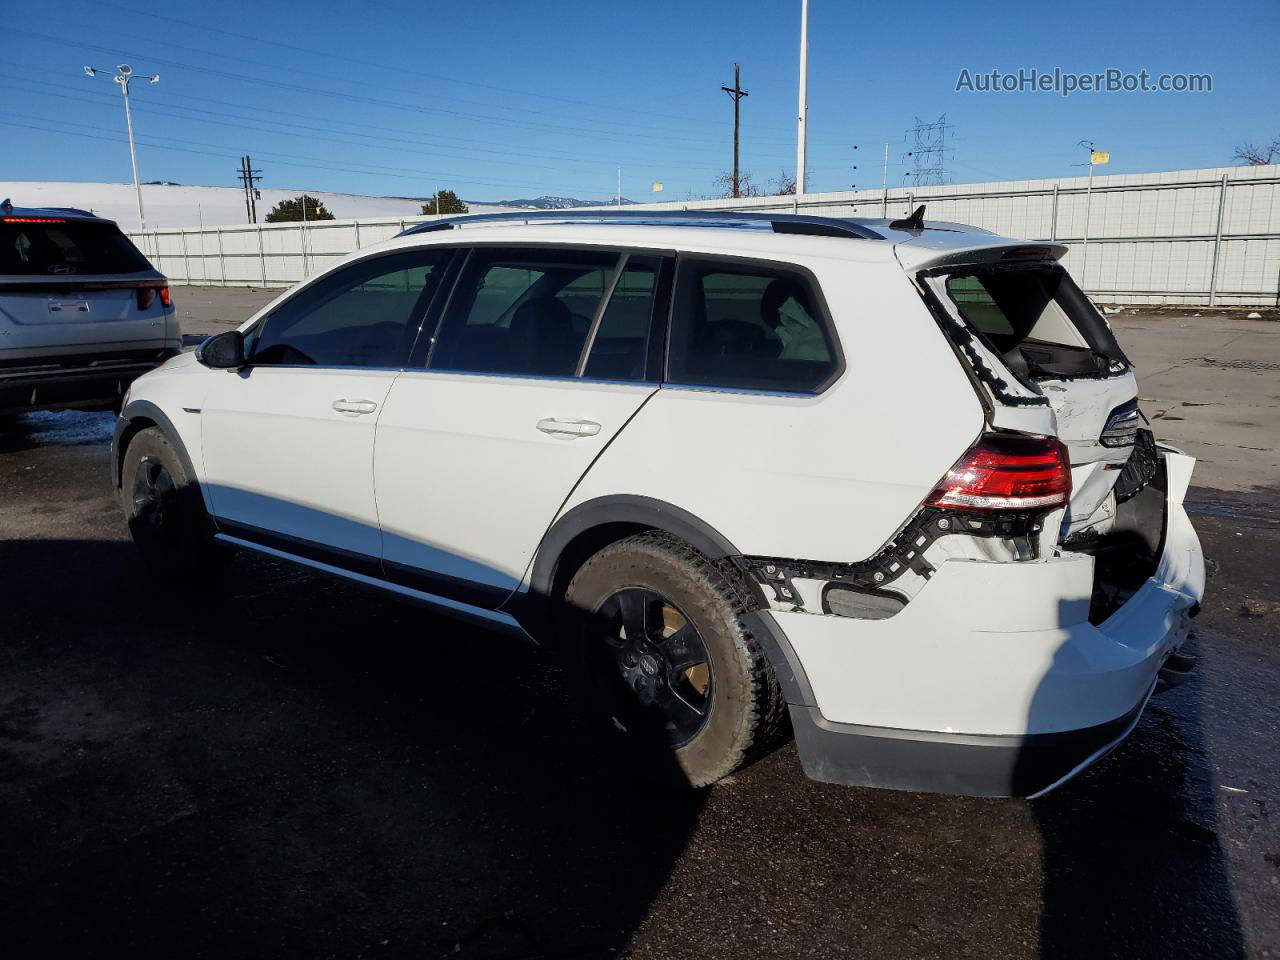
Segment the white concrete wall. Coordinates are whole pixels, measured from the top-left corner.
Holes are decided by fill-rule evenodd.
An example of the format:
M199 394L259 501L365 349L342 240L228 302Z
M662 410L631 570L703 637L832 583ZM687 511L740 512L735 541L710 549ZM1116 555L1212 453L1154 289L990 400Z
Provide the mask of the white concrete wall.
M730 209L863 217L900 216L917 203L927 204L927 219L968 223L1000 234L1032 240L1054 240L1069 246L1065 264L1091 294L1103 302L1208 304L1211 293L1217 305L1280 305L1280 164L1095 177L1090 193L1084 177L889 190L887 203L879 190L726 200L679 202L632 206L626 209ZM342 255L395 235L405 226L434 218L321 221L302 227L296 224L151 231L130 235L174 283L285 286L318 271ZM1088 220L1087 264L1085 248L1086 216Z

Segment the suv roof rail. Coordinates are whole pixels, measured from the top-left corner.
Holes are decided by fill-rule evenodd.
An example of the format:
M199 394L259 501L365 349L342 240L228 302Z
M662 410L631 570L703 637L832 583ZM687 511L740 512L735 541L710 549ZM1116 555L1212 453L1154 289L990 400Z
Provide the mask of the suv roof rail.
M535 223L601 223L646 226L681 226L735 229L771 229L776 233L882 240L887 238L867 225L855 219L806 215L726 211L682 211L670 210L652 211L582 210L578 211L535 211L469 215L427 222L406 228L399 236L445 230L478 223L512 222Z

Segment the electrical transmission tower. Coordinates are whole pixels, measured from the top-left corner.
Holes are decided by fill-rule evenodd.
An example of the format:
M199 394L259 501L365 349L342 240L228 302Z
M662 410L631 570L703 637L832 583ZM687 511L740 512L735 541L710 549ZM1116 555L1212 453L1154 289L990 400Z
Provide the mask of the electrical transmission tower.
M256 223L256 199L260 198L260 193L256 188L256 183L262 179L260 170L253 170L250 157L246 155L241 158L241 166L236 178L241 181L245 193L246 215L251 223Z
M913 184L920 186L943 185L946 181L945 171L946 133L949 127L945 113L932 123L925 123L917 117L915 123L907 132L907 141L913 145L909 154L913 160L914 167L911 178Z

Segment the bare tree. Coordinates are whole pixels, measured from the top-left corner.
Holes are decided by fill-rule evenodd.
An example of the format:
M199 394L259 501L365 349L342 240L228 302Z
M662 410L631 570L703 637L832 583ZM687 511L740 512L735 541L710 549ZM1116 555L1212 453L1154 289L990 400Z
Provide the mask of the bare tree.
M785 169L780 172L778 176L770 181L772 188L771 195L794 195L796 192L797 182L795 176L789 173Z
M1276 136L1269 144L1257 145L1251 142L1246 142L1236 147L1233 155L1233 159L1247 165L1266 165L1280 161L1280 136Z
M734 178L731 172L726 171L718 175L713 182L716 198L734 198ZM753 182L752 176L749 172L741 171L738 177L738 197L756 197L764 195L764 191Z

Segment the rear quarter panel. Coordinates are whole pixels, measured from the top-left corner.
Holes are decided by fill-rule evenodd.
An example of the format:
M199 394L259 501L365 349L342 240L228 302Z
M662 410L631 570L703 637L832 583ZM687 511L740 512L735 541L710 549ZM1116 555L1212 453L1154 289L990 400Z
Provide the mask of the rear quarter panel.
M810 269L819 282L842 346L846 367L839 380L819 396L778 395L663 386L594 463L562 510L610 494L632 494L665 500L695 514L746 554L849 562L870 556L892 535L982 430L984 413L970 382L914 287L896 264L859 259L853 244L848 258L796 257L788 261Z

